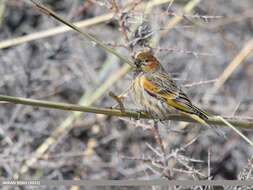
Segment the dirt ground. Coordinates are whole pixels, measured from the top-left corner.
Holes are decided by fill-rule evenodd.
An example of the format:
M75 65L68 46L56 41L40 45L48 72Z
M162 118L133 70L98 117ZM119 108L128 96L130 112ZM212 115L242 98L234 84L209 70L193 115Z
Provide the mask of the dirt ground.
M248 180L252 179L253 159L253 148L228 126L215 126L226 134L226 138L219 136L212 130L195 123L172 121L159 122L159 130L165 150L166 168L163 162L163 156L153 132L149 128L153 120L124 118L86 113L76 115L68 111L4 103L0 107L0 177L11 179L18 177L22 179L160 179L162 178L199 180L210 179ZM172 4L168 2L148 8L148 0L116 1L119 9L118 15L110 0L62 0L58 1L48 0L40 0L43 4L67 20L73 22L84 20L103 18L100 22L81 28L97 39L112 47L123 56L130 59L134 52L124 47L143 37L137 36L136 28L149 26L152 48L155 56L183 89L195 104L212 114L240 120L253 120L253 59L252 52L233 69L229 66L232 61L253 38L253 0L238 0L203 0L189 13L182 11L189 0L174 0ZM47 35L50 30L63 25L37 8L30 0L8 1L0 1L0 65L0 94L4 95L75 104L81 100L84 106L111 107L117 102L109 95L109 90L119 95L130 86L134 71L130 70L120 75L125 63L75 31L64 32L42 37L40 31ZM125 109L139 110L128 95L124 102ZM26 41L16 44L11 44L3 48L3 43L7 40L16 40L20 37L27 37ZM174 16L183 17L182 21L169 29L168 24ZM214 91L224 72L230 72L228 78ZM238 129L250 139L253 139L253 130ZM123 34L120 22L126 31L129 43ZM113 13L112 19L105 19L107 13ZM31 35L39 33L35 39L30 39ZM33 163L29 160L39 154ZM55 189L56 187L45 187L45 189ZM45 149L41 155L38 150ZM133 189L144 189L144 187L136 187ZM176 189L185 189L179 185ZM65 190L70 187L60 187ZM117 77L114 82L112 76ZM137 8L144 4L142 9ZM19 189L30 189L23 187Z

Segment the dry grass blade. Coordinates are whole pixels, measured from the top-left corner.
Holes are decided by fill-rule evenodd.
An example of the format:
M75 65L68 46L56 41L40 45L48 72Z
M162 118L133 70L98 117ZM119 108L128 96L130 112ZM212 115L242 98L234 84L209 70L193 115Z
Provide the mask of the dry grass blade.
M225 122L223 123L225 124L229 127L231 128L239 135L247 142L252 146L253 146L253 142L244 135L237 129L231 124L226 120L220 116L217 116L217 119L218 117L221 121Z
M211 88L210 93L206 94L206 95L203 99L207 102L210 100L217 91L228 79L237 67L242 63L243 63L243 60L252 52L253 48L253 37L244 47L239 53L232 61L227 67L214 84L212 90Z
M3 16L5 9L5 1L7 0L2 0L2 2L0 4L0 29L2 25Z
M65 26L60 26L50 29L38 32L33 33L23 36L12 39L7 40L0 42L0 49L8 48L9 47L24 43L52 36L71 31L71 28L67 26L63 25ZM97 24L107 21L113 18L113 14L112 13L108 13L108 14L103 15L95 17L96 18L87 19L83 21L75 22L74 25L80 28L85 27L91 26Z
M46 7L42 5L35 0L31 0L32 2L44 12L49 15L53 17L57 20L61 22L75 30L80 33L91 41L95 42L95 43L103 48L107 51L113 54L118 57L123 61L129 64L130 66L135 67L135 65L129 60L123 56L118 53L113 49L108 46L95 38L91 35L85 32L69 22L62 18L54 12Z

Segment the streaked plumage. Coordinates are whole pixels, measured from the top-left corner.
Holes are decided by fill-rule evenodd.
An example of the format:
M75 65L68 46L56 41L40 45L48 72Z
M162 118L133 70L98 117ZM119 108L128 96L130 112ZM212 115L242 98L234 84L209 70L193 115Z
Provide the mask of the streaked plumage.
M167 73L155 57L148 51L144 52L140 52L135 55L135 62L137 69L137 74L132 85L132 97L135 102L140 108L148 113L154 117L162 120L167 118L169 114L173 114L177 113L187 115L197 121L204 125L209 126L205 121L209 118L208 114L192 104L192 103L185 93L181 90Z

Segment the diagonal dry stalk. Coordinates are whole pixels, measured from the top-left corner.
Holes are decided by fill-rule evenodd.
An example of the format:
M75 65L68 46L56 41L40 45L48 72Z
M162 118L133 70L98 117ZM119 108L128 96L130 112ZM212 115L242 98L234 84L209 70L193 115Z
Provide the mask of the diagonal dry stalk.
M253 49L253 38L249 40L242 49L237 55L226 68L223 73L222 73L214 84L212 88L209 93L204 96L204 101L208 102L214 95L223 85L230 77L234 71L238 66L240 66L250 53L252 53Z
M123 113L125 113L125 109L123 104L119 96L115 95L111 90L109 93L109 97L110 96L116 100L120 108L120 111Z
M94 37L86 32L80 29L74 25L69 22L68 22L62 18L54 12L36 1L37 0L30 0L45 13L53 17L57 20L63 23L76 31L80 33L84 36L91 41L96 43L98 45L105 49L107 51L113 54L119 58L123 61L129 64L130 66L135 67L135 65L129 60L125 57L118 53L113 49L102 42L98 40Z
M252 146L253 146L253 142L249 139L237 129L230 123L225 119L222 117L220 116L216 117L222 121L222 122L228 126L233 130L239 135L249 144Z
M0 42L0 49L8 48L10 47L24 43L30 42L34 40L37 40L48 37L53 36L71 31L71 30L72 29L65 25L61 26L59 26L49 29L42 31L31 33L24 36L18 37L12 39L8 39ZM83 21L75 22L74 25L80 28L87 27L97 24L105 22L113 18L113 13L109 13L103 15L88 19L87 19Z
M2 26L3 15L5 10L5 1L7 0L2 0L2 2L0 4L0 30Z

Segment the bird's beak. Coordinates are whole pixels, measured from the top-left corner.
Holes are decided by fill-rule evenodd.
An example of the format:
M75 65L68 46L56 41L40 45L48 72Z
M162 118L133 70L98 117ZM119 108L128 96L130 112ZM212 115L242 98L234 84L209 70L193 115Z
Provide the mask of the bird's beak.
M134 63L138 69L139 67L140 69L141 64L141 60L137 59L135 59Z

